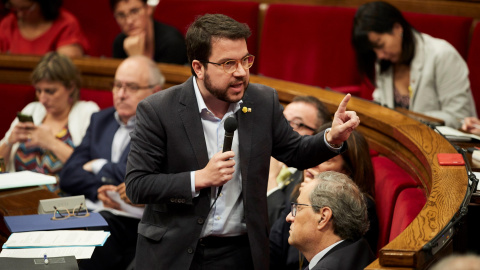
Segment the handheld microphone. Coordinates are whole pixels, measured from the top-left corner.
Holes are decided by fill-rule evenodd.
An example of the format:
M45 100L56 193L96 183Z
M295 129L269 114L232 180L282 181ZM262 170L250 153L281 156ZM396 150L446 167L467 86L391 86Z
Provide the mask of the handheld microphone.
M233 139L234 133L237 128L237 121L235 117L228 117L225 121L224 125L225 133L223 146L223 150L222 152L230 151L232 146ZM217 199L223 187L223 185L218 188L217 195Z
M225 133L223 147L223 152L230 151L231 149L234 133L237 128L237 121L235 117L228 117L225 121L224 125Z

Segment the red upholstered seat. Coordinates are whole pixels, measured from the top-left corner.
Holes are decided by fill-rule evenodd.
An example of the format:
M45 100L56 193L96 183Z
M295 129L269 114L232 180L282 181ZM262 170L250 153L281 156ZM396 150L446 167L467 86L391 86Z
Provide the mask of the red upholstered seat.
M115 38L121 31L114 17L109 5L109 1L101 0L103 1L93 0L68 0L63 2L63 7L70 11L79 21L83 31L89 42L90 48L85 54L96 57L112 57L112 45Z
M101 90L87 89L82 88L80 92L80 98L81 100L90 101L94 101L101 108L99 109L104 109L113 106L113 99L112 92L110 91Z
M470 46L467 61L470 73L469 75L471 86L472 93L474 98L477 110L477 114L480 110L480 23L477 24L474 30L470 44Z
M223 1L203 1L181 0L161 0L154 12L154 18L161 22L176 27L185 37L185 35L190 24L194 21L197 16L209 13L212 14L219 13L227 15L240 22L245 23L250 27L252 34L247 41L247 45L250 53L257 56L258 29L259 3L255 2ZM257 64L254 64L251 69L251 73L256 73Z
M418 186L417 182L405 171L391 160L383 156L373 156L372 160L375 176L375 199L377 212L379 223L379 240L377 245L379 249L388 243L390 235L390 229L392 225L392 218L397 198L401 191L407 188L414 188Z
M332 88L355 85L360 85L361 81L356 68L354 53L350 40L352 26L355 9L351 8L319 6L284 4L271 4L266 12L262 30L260 50L258 60L259 74L271 77L315 86Z
M16 118L16 113L22 110L25 106L31 102L35 101L35 91L32 85L6 84L0 84L0 91L2 94L2 98L0 98L0 106L2 113L2 117L0 117L0 139L4 137L4 135L8 130L12 121Z
M454 46L459 53L466 59L468 50L468 43L470 31L473 19L469 17L456 16L432 14L424 14L409 12L403 12L406 19L417 30L438 38L444 39Z
M389 240L389 242L395 238L412 222L424 206L426 202L426 198L424 193L422 189L418 188L407 188L402 190L398 196L394 209Z

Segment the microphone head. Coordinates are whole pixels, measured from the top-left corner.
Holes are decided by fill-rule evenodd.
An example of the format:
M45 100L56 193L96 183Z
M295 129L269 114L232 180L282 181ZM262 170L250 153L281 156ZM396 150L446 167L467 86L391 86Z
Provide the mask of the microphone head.
M233 133L237 128L237 121L235 117L229 117L225 120L224 127L225 131L228 133Z

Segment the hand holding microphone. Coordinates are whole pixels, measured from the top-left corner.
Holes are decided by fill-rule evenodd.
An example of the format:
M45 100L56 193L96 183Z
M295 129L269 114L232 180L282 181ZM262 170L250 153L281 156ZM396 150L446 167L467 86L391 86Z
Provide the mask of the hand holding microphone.
M225 133L224 137L223 150L222 152L230 151L232 146L233 139L235 130L237 129L237 121L235 117L228 117L225 121L224 125ZM218 188L217 197L221 192L223 185Z
M211 157L206 167L195 172L195 189L198 191L207 187L220 187L218 194L221 192L221 186L232 179L234 171L235 162L233 159L234 153L230 152L232 145L234 133L237 128L237 121L234 117L230 117L225 120L224 126L225 132L223 148L223 151L215 154Z

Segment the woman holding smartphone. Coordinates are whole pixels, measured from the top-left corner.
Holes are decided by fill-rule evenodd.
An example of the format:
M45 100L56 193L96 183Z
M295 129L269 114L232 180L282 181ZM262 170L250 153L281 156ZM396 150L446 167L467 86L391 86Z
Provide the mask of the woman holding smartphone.
M91 113L97 112L99 108L96 103L92 102L79 101L80 74L70 59L66 56L53 52L45 55L36 67L31 76L38 101L28 104L14 121L4 137L0 143L0 156L4 157L8 172L27 170L56 176L73 151L74 147L80 144L89 125ZM49 186L50 191L56 191L56 185Z

